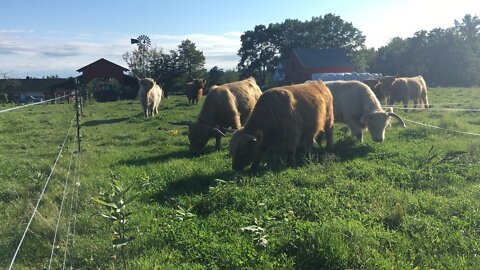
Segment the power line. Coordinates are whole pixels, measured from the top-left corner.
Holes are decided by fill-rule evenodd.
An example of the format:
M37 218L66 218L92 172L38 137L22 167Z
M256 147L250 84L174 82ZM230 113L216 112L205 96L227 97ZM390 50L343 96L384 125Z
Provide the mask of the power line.
M68 138L74 122L72 118L71 124L66 135L58 154L52 169L46 181L42 191L37 202L33 212L26 227L22 237L18 245L16 250L9 267L8 269L11 270L18 254L18 253L27 233L39 206L40 202L42 199L45 193L47 187L49 183L54 171L57 164L60 158L66 142Z

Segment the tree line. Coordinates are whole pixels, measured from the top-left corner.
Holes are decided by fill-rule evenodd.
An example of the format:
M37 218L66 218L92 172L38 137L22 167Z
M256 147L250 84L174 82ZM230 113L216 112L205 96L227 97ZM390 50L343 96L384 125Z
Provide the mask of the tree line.
M169 92L179 92L183 93L185 90L185 83L190 81L194 78L206 78L208 85L221 84L233 81L238 80L238 74L234 71L225 71L216 66L212 68L207 72L205 68L205 58L202 51L198 50L193 42L187 39L178 44L178 50L171 50L167 52L155 47L153 48L139 47L131 52L127 52L122 55L124 60L126 61L132 74L141 77L143 76L155 78L163 87L167 96Z
M420 75L424 76L428 84L442 86L467 86L480 85L480 18L467 14L459 21L455 20L453 26L445 29L437 28L430 31L420 30L411 37L405 38L395 37L387 44L377 49L365 47L365 35L351 23L344 21L341 17L333 14L327 14L304 21L289 18L283 22L256 26L251 30L245 31L241 36L241 46L238 52L240 60L235 70L224 71L216 66L207 71L205 67L205 58L202 51L198 50L193 42L187 39L181 42L177 49L166 52L157 48L137 49L122 55L133 74L145 74L153 78L157 78L167 91L182 92L186 82L193 78L206 78L209 86L233 81L251 76L255 77L260 85L267 87L274 85L272 75L278 64L286 60L292 49L297 48L344 48L351 59L354 71L361 72L381 73L385 75L411 76Z

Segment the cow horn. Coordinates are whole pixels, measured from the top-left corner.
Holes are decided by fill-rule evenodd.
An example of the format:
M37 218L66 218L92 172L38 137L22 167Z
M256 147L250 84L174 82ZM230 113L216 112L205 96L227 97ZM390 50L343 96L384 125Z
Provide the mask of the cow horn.
M215 127L216 128L212 128L212 133L214 136L212 137L225 137L225 135L222 131L221 132L219 128Z
M167 122L170 124L174 125L189 126L193 123L189 121L182 121L180 122Z
M392 112L388 112L387 115L395 118L401 122L404 128L406 128L406 125L403 119L398 115Z

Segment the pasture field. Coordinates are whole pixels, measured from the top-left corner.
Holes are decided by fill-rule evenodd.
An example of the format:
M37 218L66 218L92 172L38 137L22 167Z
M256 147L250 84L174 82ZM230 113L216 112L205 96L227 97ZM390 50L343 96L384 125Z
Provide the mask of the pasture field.
M70 158L77 147L72 139L68 141L15 262L14 269L41 269L48 266L65 180L69 174L68 190L78 181L78 202L72 204L73 192L68 192L51 263L54 269L60 269L65 256L67 266L76 269L196 269L480 269L480 136L461 134L419 125L407 121L405 130L394 120L386 132L386 140L382 143L373 143L369 134L364 134L364 143L355 142L342 124L335 126L335 154L325 154L324 146L317 146L307 154L299 153L300 167L288 168L285 154L278 150L270 151L258 172L233 172L227 150L229 137L224 139L222 151L214 152L212 139L202 155L192 156L189 151L185 127L170 125L169 121L195 120L201 105L188 106L186 96L175 96L161 101L159 117L144 118L138 101L122 101L107 103L87 103L82 120L82 151L78 164L70 165L78 169L78 179L68 173ZM0 115L0 269L8 267L74 116L72 104L33 106ZM462 111L443 111L442 108L480 108L480 88L430 88L429 99L434 109L427 111L395 111L407 120L430 124L447 129L480 134L480 112ZM118 253L112 250L112 227L109 221L95 214L104 211L104 206L94 201L101 192L111 192L111 179L116 179L122 187L133 186L127 193L135 199L126 206L131 213L127 220L128 235L135 238ZM67 243L67 229L72 220L70 209L76 209L75 232ZM73 128L69 137L73 138L75 133Z

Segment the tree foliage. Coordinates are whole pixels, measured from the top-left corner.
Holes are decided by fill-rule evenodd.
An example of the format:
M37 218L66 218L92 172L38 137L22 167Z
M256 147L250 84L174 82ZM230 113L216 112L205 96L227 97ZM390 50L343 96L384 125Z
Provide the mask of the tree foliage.
M241 59L238 66L242 78L254 75L258 77L261 84L265 83L266 74L273 71L274 67L288 56L292 49L297 48L344 48L350 55L356 51L364 48L365 36L350 23L343 20L338 16L331 14L327 14L324 16L314 17L309 21L304 22L294 19L288 19L281 23L273 23L268 26L260 25L255 26L254 30L246 31L241 37L241 47L238 52Z
M200 77L204 78L206 76L205 63L205 58L202 51L198 50L192 41L187 39L178 44L178 50L173 50L166 52L155 47L142 49L140 48L136 49L131 52L127 52L123 54L123 58L127 63L132 74L141 77L151 77L157 80L162 86L166 95L170 92L182 91L186 82L195 77Z
M224 76L225 72L217 66L214 66L208 71L207 76L207 81L209 86L215 85L219 85L224 84Z
M398 37L394 38L385 46L379 48L370 69L387 74L405 76L414 76L420 74L424 76L429 84L445 86L470 86L480 84L480 19L476 16L472 16L468 14L464 16L461 22L455 21L454 26L446 29L438 28L428 31L423 30L415 33L414 36L404 39Z

